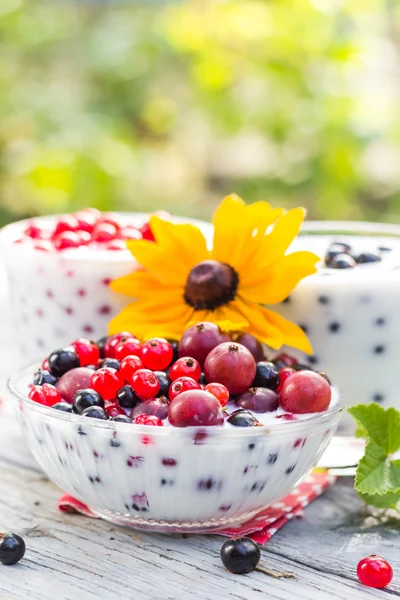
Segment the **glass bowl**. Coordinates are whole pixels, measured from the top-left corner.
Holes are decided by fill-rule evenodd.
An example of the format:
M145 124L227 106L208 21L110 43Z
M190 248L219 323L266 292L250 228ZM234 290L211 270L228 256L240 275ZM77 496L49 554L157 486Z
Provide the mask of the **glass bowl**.
M32 402L27 396L35 365L14 375L9 382L9 388L14 398L23 433L35 458L46 474L63 490L88 505L95 515L117 524L165 532L200 531L238 525L250 519L262 509L283 498L316 464L331 439L340 416L339 402L334 401L329 411L308 416L298 421L277 421L271 426L245 428L223 427L184 428L156 427L97 420L57 411Z
M400 354L400 226L386 224L326 221L305 223L300 236L294 243L290 250L312 250L322 257L330 243L334 241L348 242L358 250L374 250L378 247L389 247L392 251L383 251L383 262L360 265L352 269L339 270L321 267L316 274L303 279L285 302L273 307L286 318L302 326L308 335L313 347L314 354L310 356L288 349L291 354L295 354L302 363L309 364L315 369L326 372L339 389L342 402L346 406L373 401L381 403L385 407L393 406L400 408L398 389L397 358ZM350 433L354 430L353 423L348 417L342 421L339 430Z
M70 343L72 339L83 336L95 339L104 336L110 319L118 313L130 299L115 292L108 286L111 280L132 272L139 266L129 251L109 251L96 248L82 247L61 252L37 250L30 244L14 244L31 220L14 222L2 229L0 236L0 245L9 283L10 307L9 314L13 322L15 333L14 340L19 345L21 366L40 359L56 348ZM151 215L143 213L109 213L116 215L122 222L140 226ZM212 225L193 219L171 216L172 221L178 223L191 223L200 227L206 235L210 235ZM54 223L59 216L36 217L35 222L38 226L47 226Z

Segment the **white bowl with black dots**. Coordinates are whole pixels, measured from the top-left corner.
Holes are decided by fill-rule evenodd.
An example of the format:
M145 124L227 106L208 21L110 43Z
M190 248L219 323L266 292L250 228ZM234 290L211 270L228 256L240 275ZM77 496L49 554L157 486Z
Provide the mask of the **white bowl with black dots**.
M71 339L79 337L100 338L105 334L109 322L131 299L115 292L108 286L113 279L126 275L137 268L138 264L128 250L114 251L103 249L99 246L83 246L60 251L46 251L35 249L34 244L22 244L16 243L32 220L23 220L8 225L1 230L0 245L8 279L9 295L9 314L15 329L14 340L20 350L20 365L39 360L56 348L69 344ZM121 223L139 226L148 220L150 215L146 213L108 213L116 216ZM211 225L194 219L172 216L171 221L178 223L191 223L201 228L206 235L210 236ZM35 225L45 229L51 229L61 215L35 218Z
M300 236L290 250L310 250L323 257L332 242L344 242L350 244L355 254L365 251L376 251L381 248L379 261L344 269L327 268L321 263L317 273L302 280L286 301L274 307L285 317L303 327L312 343L314 354L310 356L287 349L291 353L296 355L302 363L309 364L315 369L326 372L338 386L344 406L373 401L381 403L384 407L393 406L400 407L399 387L400 379L395 365L400 351L400 226L374 223L332 222L305 222Z
M310 415L295 415L296 420L284 420L268 414L256 415L267 425L247 428L234 427L226 423L221 426L176 428L169 425L158 427L96 420L47 408L27 398L33 371L32 367L13 376L9 383L25 439L40 467L61 489L88 505L94 514L117 524L160 531L198 531L237 525L250 519L259 511L284 497L316 464L330 441L340 416L340 407L336 394L327 411Z

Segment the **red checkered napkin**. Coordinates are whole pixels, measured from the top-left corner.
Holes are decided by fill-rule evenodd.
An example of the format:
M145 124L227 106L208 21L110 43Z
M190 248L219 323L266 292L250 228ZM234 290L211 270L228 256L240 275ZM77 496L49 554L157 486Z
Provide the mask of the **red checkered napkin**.
M214 530L203 533L216 534L231 537L247 536L259 543L264 544L284 525L292 518L302 516L304 507L311 502L335 482L336 478L325 472L315 472L310 475L289 494L280 501L261 511L249 521L237 528ZM91 511L88 506L67 494L61 497L58 503L59 510L63 512L78 513L90 517L97 518Z

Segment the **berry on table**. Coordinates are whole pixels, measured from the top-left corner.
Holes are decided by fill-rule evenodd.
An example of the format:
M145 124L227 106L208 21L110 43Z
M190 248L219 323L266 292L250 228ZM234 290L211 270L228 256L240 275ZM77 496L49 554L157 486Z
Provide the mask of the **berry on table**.
M88 388L90 385L91 378L94 371L88 367L79 367L66 372L58 381L56 385L57 389L62 396L63 400L71 404L73 403L76 392L81 389Z
M133 374L131 384L136 395L142 400L146 400L155 397L159 391L160 387L160 384L157 377L151 370L147 369L139 369Z
M141 359L135 355L131 355L133 356L128 356L123 359L120 364L120 371L125 380L132 385L133 376L139 369L143 369L143 364Z
M124 380L122 374L114 369L106 368L101 368L91 374L90 386L99 393L104 400L110 400L116 397L117 392L124 384Z
M82 416L102 420L106 420L110 419L105 409L99 406L90 406L84 410L81 414Z
M201 375L201 368L197 360L193 358L189 357L180 357L171 367L169 373L169 378L173 381L181 377L186 376L190 377L196 381L198 381Z
M140 401L139 397L135 393L130 385L125 385L119 389L117 393L116 398L120 406L127 409L133 409Z
M243 537L226 541L223 545L220 553L222 562L226 569L231 572L237 574L245 574L254 570L257 566L260 560L261 553L258 544L250 538Z
M70 370L74 368L80 367L80 361L75 349L73 346L69 346L56 350L51 353L48 358L48 364L49 370L53 375L57 377L61 377L65 373Z
M173 358L173 349L170 343L166 340L162 338L153 338L143 344L141 352L141 357L145 367L152 370L162 370L167 368L170 364Z
M224 385L231 394L240 394L249 388L253 382L256 372L256 363L252 355L249 350L240 344L232 342L225 342L214 348L208 355L205 361L204 368L204 373L207 381L220 383Z
M41 386L33 386L29 392L28 397L35 402L43 405L48 407L52 407L53 405L58 403L63 400L60 394L54 386L46 383Z
M330 263L329 266L334 269L350 269L355 267L356 266L356 262L355 261L350 255L342 253L335 256Z
M76 231L79 227L78 219L72 215L64 215L57 220L56 225L52 233L52 237L53 239L65 232L72 232Z
M162 420L155 416L144 414L139 414L135 419L135 424L142 425L159 426L163 426L163 424Z
M114 358L120 361L122 361L125 357L133 355L140 356L142 346L140 342L137 338L130 336L129 338L123 339L115 346L114 351Z
M107 222L98 222L94 227L91 238L93 242L104 243L109 242L117 237L119 233L119 228L114 224Z
M44 233L42 229L34 224L34 222L31 222L26 228L23 233L25 237L28 237L32 239L43 239L44 235Z
M172 401L180 394L186 391L193 390L201 390L201 385L190 377L180 377L171 383L168 394L170 400Z
M79 338L71 343L79 357L81 366L93 365L97 364L100 358L100 351L97 345L92 341L86 338Z
M149 222L145 222L139 229L143 239L145 240L154 242L155 240L154 236L150 227L150 226Z
M266 361L262 361L257 363L255 376L253 384L256 387L261 387L268 388L274 391L276 390L279 383L279 371L276 365L271 362Z
M279 393L280 405L285 411L293 413L305 413L322 412L328 408L331 400L331 389L329 384L324 377L313 371L298 371L291 375L284 383Z
M25 543L22 537L14 533L5 533L0 535L0 562L5 565L9 566L17 563L24 557L26 548Z
M230 395L228 389L223 385L219 383L211 383L206 385L204 389L208 392L215 396L219 401L222 407L225 407L230 399Z
M99 393L92 389L80 389L75 395L73 403L74 411L80 414L87 408L93 406L97 406L104 407L104 401Z
M216 397L206 391L194 389L180 393L169 406L168 416L170 423L176 427L199 426L213 426L222 425L224 421L224 416L221 405Z
M72 248L76 248L80 246L82 242L81 241L81 236L77 232L73 231L66 231L59 234L53 240L53 244L55 249L60 251Z
M370 252L363 252L358 255L355 259L357 264L363 264L375 262L381 262L382 259L380 255L376 253Z
M357 566L357 575L361 583L369 587L376 588L383 588L391 582L393 575L393 570L389 563L382 557L375 555L371 555L361 560Z

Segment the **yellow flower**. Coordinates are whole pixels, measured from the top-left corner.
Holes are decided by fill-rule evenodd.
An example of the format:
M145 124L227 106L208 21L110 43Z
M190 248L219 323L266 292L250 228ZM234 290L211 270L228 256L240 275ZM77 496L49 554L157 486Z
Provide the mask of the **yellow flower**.
M268 202L258 202L247 206L236 194L225 198L215 212L213 220L214 230L213 248L209 250L202 232L192 224L174 224L153 215L150 224L156 243L144 240L130 240L128 247L143 269L113 281L110 286L116 291L136 299L125 307L110 323L109 330L111 334L127 329L142 339L157 336L179 339L188 326L201 321L213 321L226 331L248 331L276 350L284 344L312 353L312 348L302 329L262 305L280 303L288 296L301 279L315 272L319 257L310 252L302 251L286 254L288 247L298 234L306 211L300 207L287 211L280 208L273 209Z

